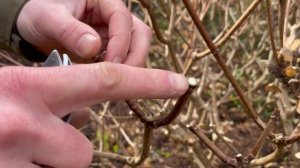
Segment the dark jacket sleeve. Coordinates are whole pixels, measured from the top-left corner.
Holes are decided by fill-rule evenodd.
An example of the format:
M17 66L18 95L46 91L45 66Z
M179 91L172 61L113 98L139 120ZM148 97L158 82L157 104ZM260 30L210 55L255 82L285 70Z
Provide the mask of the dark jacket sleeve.
M23 6L28 0L0 0L0 8L1 6L0 15L0 48L8 50L8 49L12 50L13 48L12 39L12 35L14 27L15 22L20 10Z

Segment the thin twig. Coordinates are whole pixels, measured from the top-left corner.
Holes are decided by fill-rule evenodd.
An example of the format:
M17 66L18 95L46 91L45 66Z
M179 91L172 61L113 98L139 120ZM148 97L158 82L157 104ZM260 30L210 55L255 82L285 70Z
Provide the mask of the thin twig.
M142 149L139 155L135 156L128 160L127 159L127 164L131 166L135 166L139 165L148 157L150 149L152 136L153 134L153 128L150 127L145 124L143 140Z
M21 66L25 66L19 62L15 60L11 57L7 55L2 52L0 52L0 56L4 58L10 62L16 65Z
M249 165L249 166L253 167L254 166L259 166L264 165L275 160L279 155L280 157L280 154L282 154L284 150L283 146L277 146L275 150L275 151L268 155L263 157L261 157L257 159L252 160Z
M287 31L288 19L290 9L290 5L291 1L290 0L286 0L285 9L284 17L283 32L283 44L285 44L287 35Z
M298 123L298 125L296 127L289 136L285 137L283 142L282 144L286 146L294 143L300 141L300 123Z
M216 106L217 101L216 86L216 79L212 79L211 84L212 88L211 89L211 95L212 99L211 97L212 101L211 106L212 106L211 108L213 123L211 124L214 124L217 130L220 130L221 129L219 119L219 115L217 105Z
M271 5L270 0L266 0L267 12L268 28L271 44L273 54L273 58L274 57L277 64L278 65L280 64L279 59L277 54L277 50L275 44L273 29L272 16Z
M191 124L187 126L199 139L202 142L219 158L225 163L226 163L231 166L235 166L237 165L237 161L234 159L223 153L223 151L221 150L210 141L202 131L201 131L199 127L194 126L194 124Z
M286 11L285 13L287 2L287 0L279 0L280 14L279 27L280 43L280 45L281 49L284 45L284 29L285 15Z
M201 161L205 166L205 168L213 168L212 164L208 159L205 153L200 149L198 149L202 146L198 145L199 146L194 145L192 148L192 150L195 154L198 159L199 157L199 161L200 159Z
M193 115L194 111L194 103L195 102L191 101L189 103L187 112L183 120L183 123L190 121Z
M125 163L133 167L139 165L148 157L150 149L152 136L153 132L153 129L145 124L144 134L143 139L142 149L139 154L133 157L130 157L118 154L108 152L104 152L94 151L94 157L101 157L120 161Z
M270 119L265 129L260 136L248 157L250 161L251 160L257 155L257 154L259 150L264 143L268 136L270 134L274 127L276 121L278 120L280 112L278 109L275 109L272 114Z
M206 59L202 60L204 61L204 67L202 71L203 71L200 82L197 92L197 96L198 96L200 97L202 93L202 92L204 89L208 74L209 61L207 57Z
M228 148L236 153L236 154L241 153L235 148L237 147L235 147L224 138L224 135L220 135L222 134L220 133L219 132L216 128L213 128L214 132L214 134L215 132L217 136L226 144Z
M295 142L299 142L300 140L300 134L295 134L297 135L287 137L285 138L284 143L285 145L289 145L295 143Z
M94 157L102 158L106 158L114 160L117 160L123 162L131 162L131 159L133 158L130 157L117 154L108 152L104 152L94 151Z
M7 64L1 63L0 62L0 67L9 66Z

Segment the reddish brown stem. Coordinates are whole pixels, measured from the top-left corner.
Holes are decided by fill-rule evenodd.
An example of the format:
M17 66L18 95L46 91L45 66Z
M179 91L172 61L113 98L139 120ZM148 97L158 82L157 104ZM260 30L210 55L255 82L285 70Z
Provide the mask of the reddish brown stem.
M129 107L142 122L148 125L152 125L153 121L153 117L152 119L149 117L147 116L153 116L155 115L150 112L143 112L143 110L139 108L137 102L136 102L132 100L126 100L126 102Z
M157 120L153 122L154 127L158 127L170 124L172 122L175 120L182 110L182 109L189 99L193 91L196 86L197 85L191 86L190 84L190 86L186 93L178 99L174 107L170 113L162 118Z
M171 112L170 111L167 115L160 118L156 118L154 114L152 112L148 112L144 113L137 105L136 102L134 102L130 100L126 100L126 102L130 108L136 115L140 120L148 126L153 127L151 128L156 128L167 125L174 121L180 113L182 110L182 109L188 100L191 95L193 91L196 87L196 82L192 81L194 82L190 82L189 87L185 94L181 96L180 96Z
M286 145L286 146L294 143L300 141L300 134L297 135L289 137L286 137L284 140L284 145Z
M280 62L278 57L276 48L275 43L273 30L272 23L272 17L271 13L272 13L271 9L271 5L270 0L266 0L267 12L268 28L270 39L273 55L278 66Z
M151 145L151 141L153 133L153 128L150 127L145 124L143 140L142 150L141 150L140 154L134 157L133 157L129 160L127 160L127 164L133 167L135 167L139 165L148 157Z
M225 163L231 166L236 167L237 163L237 161L236 160L232 158L227 155L209 140L203 132L197 127L192 124L187 127L199 138L199 140L202 142L219 158Z
M198 17L197 14L193 8L191 3L190 0L183 0L184 3L192 19L198 30L202 36L208 47L211 51L216 60L224 72L226 76L231 83L235 89L242 103L246 109L248 113L253 119L258 126L262 129L264 129L265 125L264 123L259 117L256 112L252 107L250 104L249 100L245 97L244 93L233 76L231 72L227 66L223 58L219 52L217 47L216 47L206 29L203 24Z
M280 35L279 33L280 37L280 47L282 48L284 44L283 45L284 34L284 30L285 14L287 2L287 0L279 0L280 10L280 18L279 23L280 21L279 25L280 27L279 26Z
M264 130L259 138L256 143L253 149L249 155L248 157L250 161L251 160L256 156L259 151L259 150L264 143L266 139L273 129L276 121L277 121L280 113L281 112L277 109L275 109L272 114L270 119L267 125L266 126L265 130Z

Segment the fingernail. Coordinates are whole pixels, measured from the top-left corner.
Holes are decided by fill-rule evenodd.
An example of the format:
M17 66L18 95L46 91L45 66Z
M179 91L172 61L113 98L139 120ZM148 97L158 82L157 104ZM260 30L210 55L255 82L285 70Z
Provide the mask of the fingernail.
M188 88L188 82L186 77L180 74L177 74L173 73L171 74L170 75L170 79L171 87L178 92L185 92Z
M121 61L120 57L116 57L111 61L114 63L121 63Z
M86 34L82 36L77 43L77 49L79 53L78 54L83 57L87 56L95 46L96 40L97 42L97 37L93 36L95 35L90 34Z

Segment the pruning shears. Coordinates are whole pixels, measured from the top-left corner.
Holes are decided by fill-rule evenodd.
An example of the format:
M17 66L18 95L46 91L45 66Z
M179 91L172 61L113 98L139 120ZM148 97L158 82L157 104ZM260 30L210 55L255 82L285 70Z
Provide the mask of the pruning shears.
M63 54L62 58L57 50L53 50L46 60L43 64L42 66L44 67L48 67L63 66L67 66L72 65L71 61L68 55L67 54ZM71 114L68 114L61 119L64 121L70 123L72 116Z
M63 54L63 55L62 59L61 57L57 50L53 50L46 60L43 64L43 67L47 67L62 66L67 66L72 65L72 64L68 55L67 54Z

